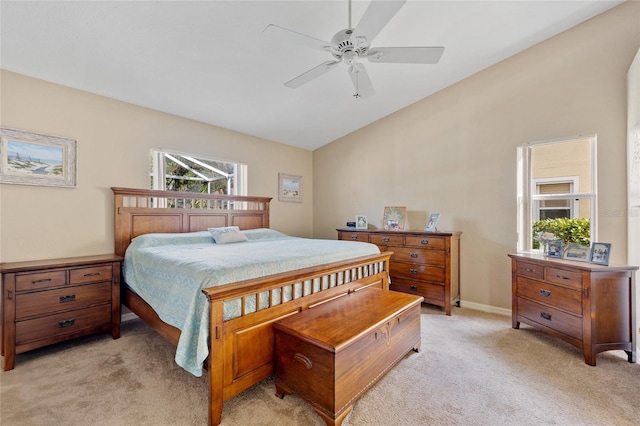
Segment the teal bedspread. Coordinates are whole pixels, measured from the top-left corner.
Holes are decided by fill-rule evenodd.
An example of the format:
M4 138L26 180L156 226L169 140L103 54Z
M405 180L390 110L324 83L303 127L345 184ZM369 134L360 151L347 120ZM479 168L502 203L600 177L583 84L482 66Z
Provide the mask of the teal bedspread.
M310 239L291 237L271 229L243 230L249 241L229 244L216 244L208 231L180 234L145 234L133 239L125 255L123 270L126 283L154 309L163 321L182 330L175 357L176 363L195 376L201 376L203 363L208 355L208 324L209 304L200 289L371 254L380 253L374 244L347 241ZM239 304L225 304L224 311L225 319L236 317Z

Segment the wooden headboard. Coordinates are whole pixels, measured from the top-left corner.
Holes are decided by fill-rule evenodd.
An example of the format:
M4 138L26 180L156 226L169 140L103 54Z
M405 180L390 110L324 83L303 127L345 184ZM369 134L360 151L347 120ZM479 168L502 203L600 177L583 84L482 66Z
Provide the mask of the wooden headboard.
M268 228L270 197L239 196L136 189L120 188L112 188L115 196L115 253L123 256L132 239L139 235L150 233L179 233L201 231L214 227L237 226L241 229Z

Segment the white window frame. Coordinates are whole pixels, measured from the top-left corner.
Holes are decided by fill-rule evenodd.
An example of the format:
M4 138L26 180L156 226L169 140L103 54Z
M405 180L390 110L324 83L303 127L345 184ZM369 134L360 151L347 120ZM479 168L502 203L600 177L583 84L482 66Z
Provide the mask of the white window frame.
M597 241L597 140L597 135L581 136L528 143L517 148L517 252L531 252L533 245L532 225L535 215L533 211L533 201L556 200L572 200L577 203L580 199L590 199L590 241ZM578 192L567 194L536 194L535 181L532 176L532 151L534 147L549 144L576 141L590 139L591 169L591 192Z
M561 184L569 183L571 187L569 192L572 194L579 192L579 176L563 176L565 177L532 179L533 194L540 195L538 189L540 185ZM568 203L569 205L570 218L574 218L578 210L579 212L579 201L574 198ZM540 219L540 210L544 210L540 208L532 210L532 218L534 222ZM532 203L532 209L534 204Z
M161 148L152 148L151 153L153 164L150 174L153 178L153 185L152 189L159 190L167 190L166 185L165 156L166 157L188 169L191 169L189 163L198 164L211 170L212 172L222 176L228 177L229 175L222 171L208 165L199 160L204 160L229 163L235 164L235 195L248 195L247 168L247 164L236 161L209 157L201 155L163 149ZM194 170L192 171L203 180L211 182L212 178Z

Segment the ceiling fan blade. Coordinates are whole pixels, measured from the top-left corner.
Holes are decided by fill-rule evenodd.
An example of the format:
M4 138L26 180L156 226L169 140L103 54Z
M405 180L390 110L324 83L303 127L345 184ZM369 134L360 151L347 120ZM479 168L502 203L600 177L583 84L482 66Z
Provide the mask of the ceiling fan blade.
M372 48L366 55L370 62L381 63L401 63L424 64L434 64L438 63L444 51L444 47L384 47L382 48Z
M334 48L331 43L291 30L273 24L269 24L263 31L264 34L275 40L287 43L293 43L311 48L317 50L330 51Z
M355 97L359 98L363 98L371 96L375 94L374 88L364 65L360 63L357 63L349 67L349 74L351 78L353 84L356 90Z
M322 75L334 68L340 61L326 61L293 79L286 82L284 85L291 88L297 88Z
M351 42L355 44L357 37L364 37L370 43L386 25L406 2L406 0L372 0L350 38Z

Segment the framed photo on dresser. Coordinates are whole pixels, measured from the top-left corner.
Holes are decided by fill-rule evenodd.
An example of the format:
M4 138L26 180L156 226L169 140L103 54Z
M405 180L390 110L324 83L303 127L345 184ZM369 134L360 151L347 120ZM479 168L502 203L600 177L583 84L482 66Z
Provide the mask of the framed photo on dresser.
M596 264L609 265L609 260L611 249L611 243L606 243L594 242L591 247L591 251L590 262Z
M435 213L431 214L424 231L430 232L434 232L437 231L437 224L439 220L440 216L440 213Z

